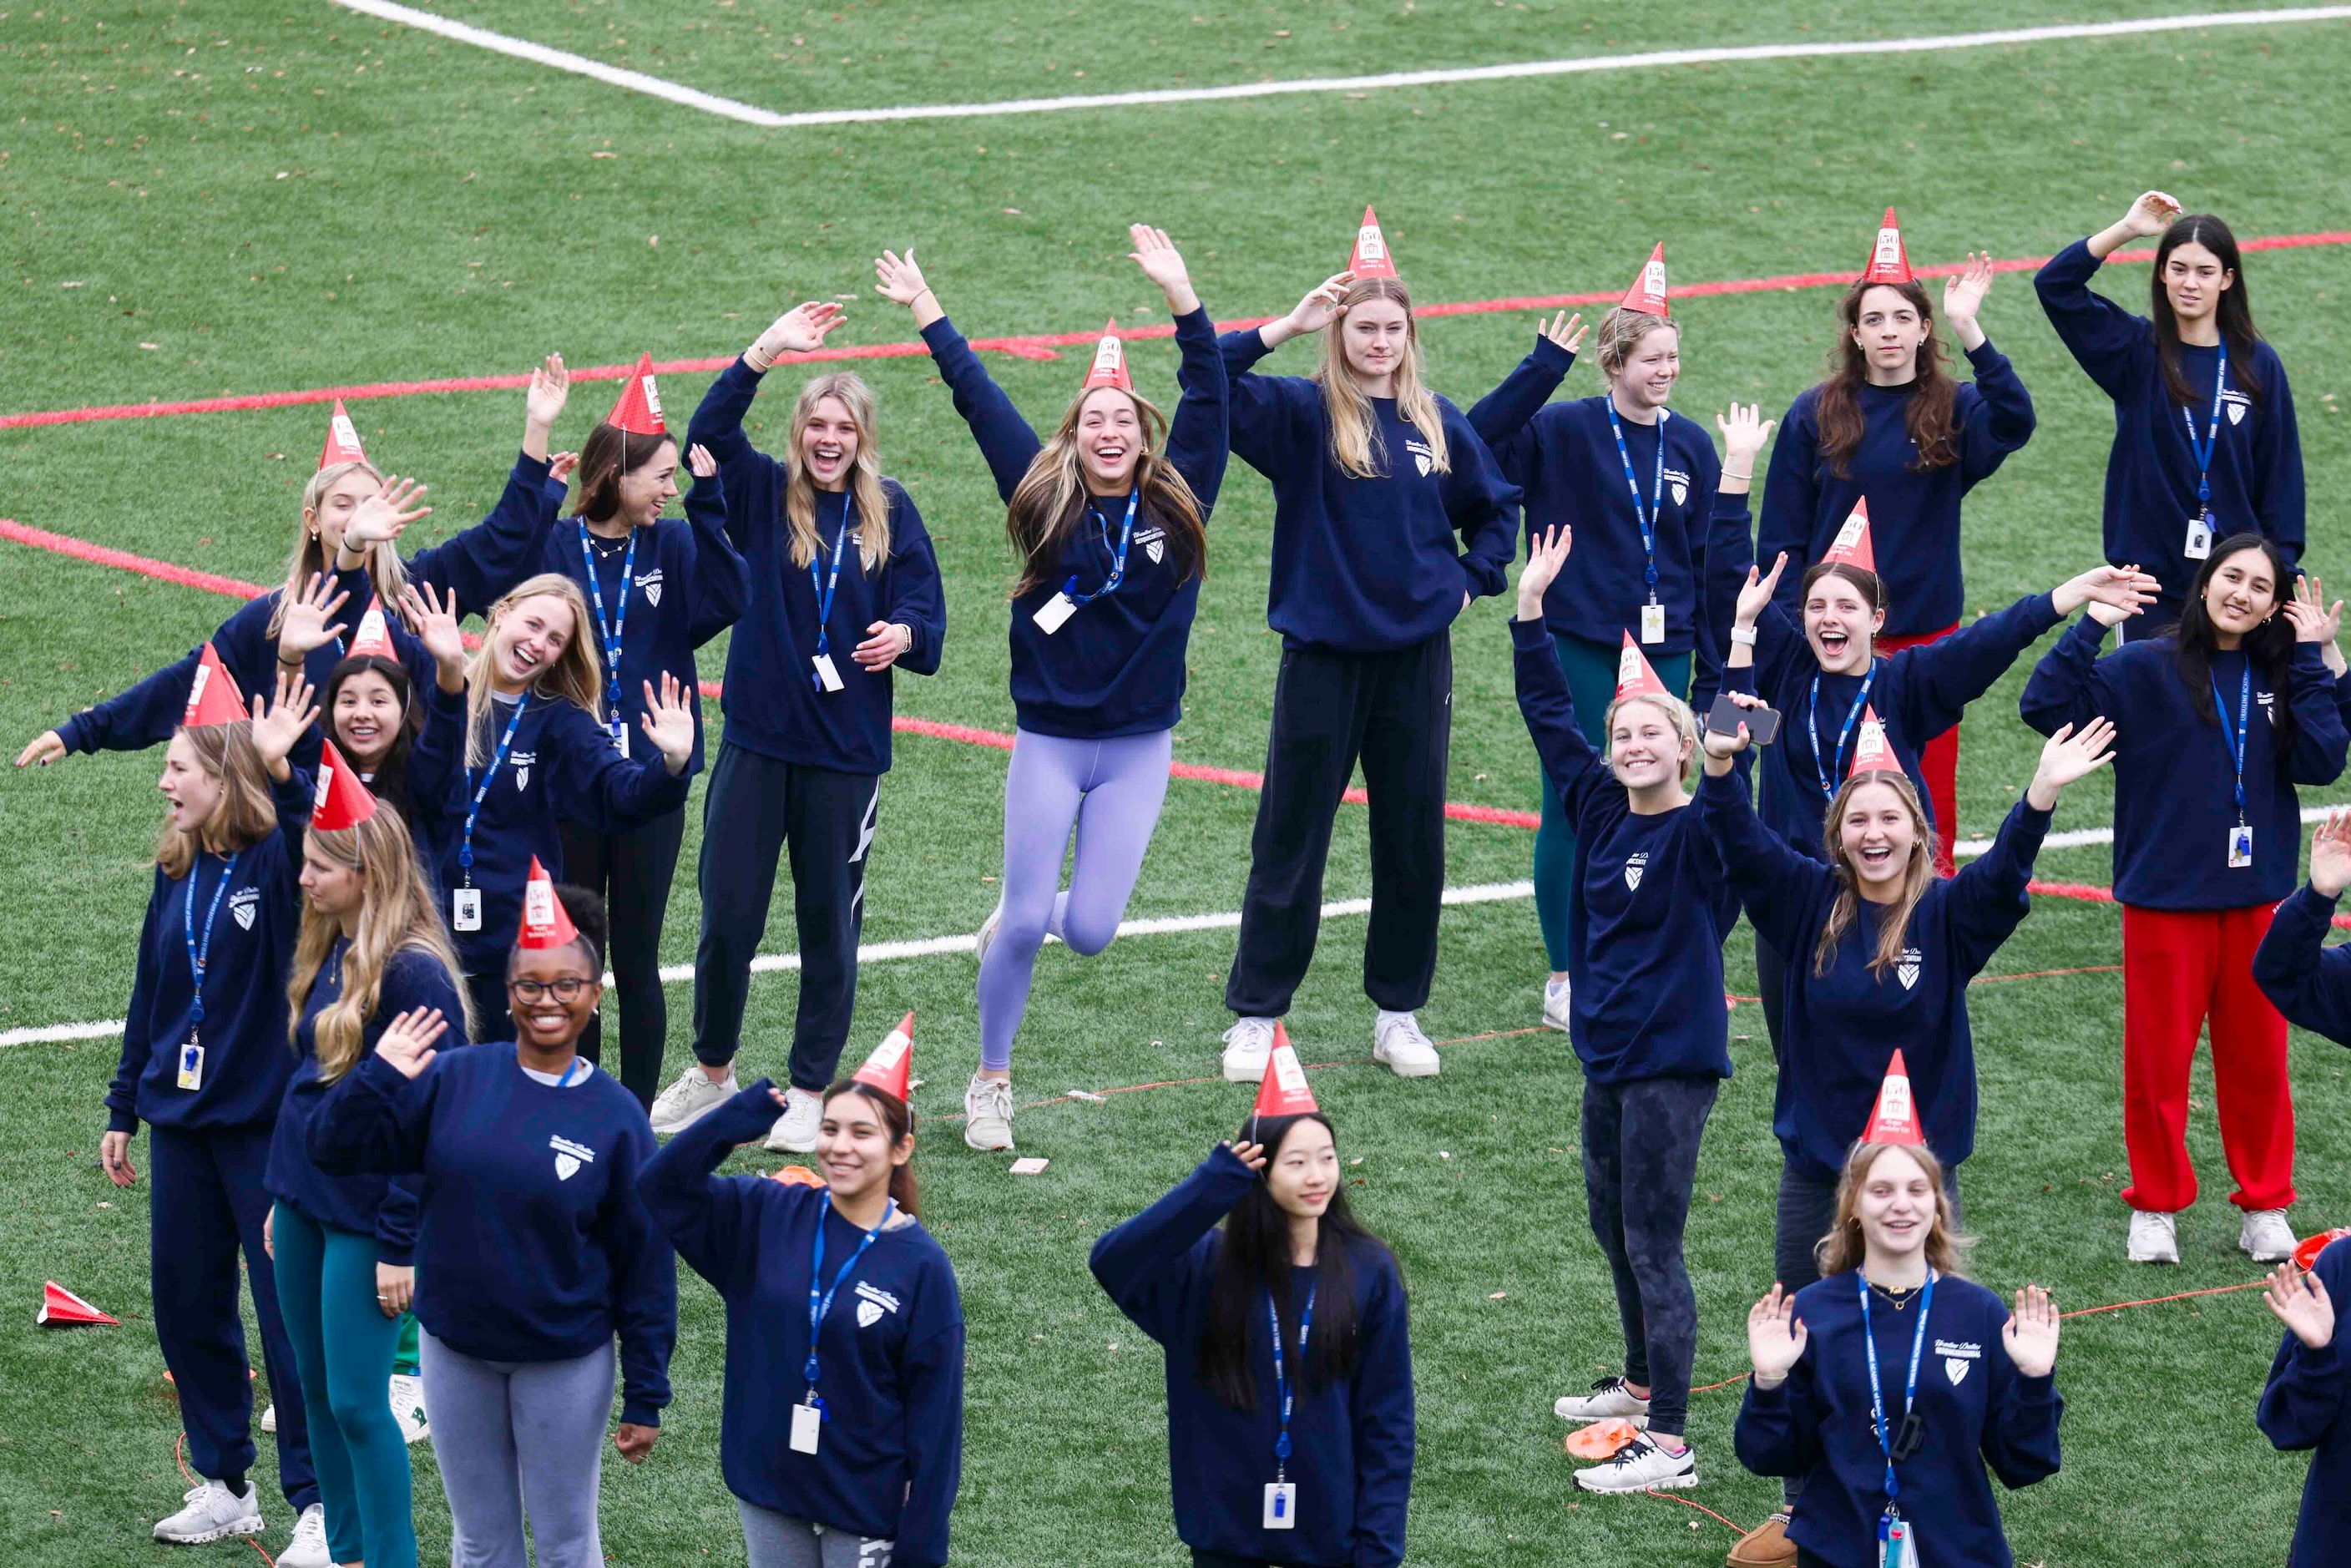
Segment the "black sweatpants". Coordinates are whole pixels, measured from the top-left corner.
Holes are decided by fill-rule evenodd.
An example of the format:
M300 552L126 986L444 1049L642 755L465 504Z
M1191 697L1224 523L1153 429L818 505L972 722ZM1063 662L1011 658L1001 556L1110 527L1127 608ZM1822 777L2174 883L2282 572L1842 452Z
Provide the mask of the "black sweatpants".
M621 833L603 834L570 821L559 823L566 882L599 894L605 901L610 925L607 957L619 1013L619 1080L648 1110L660 1087L668 1023L665 992L659 975L661 938L684 831L684 808L681 808ZM591 1018L578 1043L579 1054L601 1067L601 1012Z
M879 778L786 763L731 743L723 743L707 788L699 875L703 921L696 952L694 1051L698 1061L713 1067L729 1063L738 1051L751 964L765 934L779 857L789 848L800 961L799 1004L789 1068L791 1084L813 1092L830 1085L839 1064L853 1014L865 870L876 821Z
M1228 984L1227 1007L1245 1018L1285 1015L1314 954L1332 822L1360 758L1368 794L1373 897L1364 950L1364 990L1380 1009L1413 1011L1426 1002L1433 977L1445 871L1444 803L1449 750L1452 675L1448 632L1404 649L1362 654L1308 646L1286 648L1281 658L1238 949Z
M1582 1110L1583 1155L1591 1226L1609 1261L1626 1347L1625 1378L1650 1389L1649 1429L1679 1437L1685 1431L1697 1329L1695 1295L1684 1264L1683 1241L1702 1135L1720 1085L1714 1078L1654 1078L1613 1084L1586 1082Z

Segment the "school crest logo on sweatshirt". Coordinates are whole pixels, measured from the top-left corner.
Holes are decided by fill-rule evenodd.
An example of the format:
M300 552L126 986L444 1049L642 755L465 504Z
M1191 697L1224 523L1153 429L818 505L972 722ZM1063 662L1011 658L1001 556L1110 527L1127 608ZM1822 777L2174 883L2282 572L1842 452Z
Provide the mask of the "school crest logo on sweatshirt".
M893 1294L860 1281L856 1287L858 1324L862 1328L871 1328L885 1312L893 1315L899 1311L900 1301Z
M1916 948L1905 948L1896 966L1896 977L1906 991L1914 988L1922 973L1923 952Z
M1432 472L1434 455L1431 449L1419 440L1408 438L1405 443L1406 450L1413 455L1419 475L1425 477Z
M636 586L644 592L648 604L657 609L661 601L663 587L663 574L660 569L656 568L648 573L638 576L635 580Z
M231 895L228 902L231 913L240 930L250 931L256 916L259 894L257 887L249 887L239 890Z
M1669 468L1664 470L1663 476L1674 502L1677 506L1685 506L1691 482L1687 474Z
M1157 527L1151 527L1135 534L1135 542L1142 545L1148 559L1155 566L1163 562L1165 549L1165 529Z
M594 1164L595 1156L593 1150L559 1135L550 1136L549 1146L554 1152L554 1165L559 1181L567 1181L580 1169L582 1164Z
M537 760L535 752L515 751L510 754L509 762L514 771L517 792L528 791L530 772Z
M1629 856L1623 869L1623 875L1628 892L1636 892L1641 883L1649 856L1646 851Z
M2220 394L2229 422L2233 426L2241 424L2251 405L2251 399L2244 393L2232 388L2223 390Z
M1971 1342L1957 1343L1939 1340L1936 1343L1936 1354L1943 1358L1943 1365L1949 1383L1955 1388L1964 1380L1973 1364L1981 1358L1981 1345Z

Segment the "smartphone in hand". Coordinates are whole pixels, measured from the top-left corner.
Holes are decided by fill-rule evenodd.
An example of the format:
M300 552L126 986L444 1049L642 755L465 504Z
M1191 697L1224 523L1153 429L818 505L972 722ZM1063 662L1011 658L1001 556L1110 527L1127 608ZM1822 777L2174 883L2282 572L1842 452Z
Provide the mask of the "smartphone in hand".
M1757 746L1770 746L1777 739L1782 715L1768 707L1748 707L1738 703L1730 693L1719 694L1707 717L1707 731L1728 737L1735 737L1742 722L1747 727L1751 742Z

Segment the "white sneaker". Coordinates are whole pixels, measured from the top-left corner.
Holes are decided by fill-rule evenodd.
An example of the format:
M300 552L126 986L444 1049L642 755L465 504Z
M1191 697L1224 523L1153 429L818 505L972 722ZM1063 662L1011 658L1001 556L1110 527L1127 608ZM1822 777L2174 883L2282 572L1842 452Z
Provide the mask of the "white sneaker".
M2268 1263L2283 1261L2292 1257L2296 1249L2297 1240L2282 1208L2246 1212L2241 1224L2239 1246L2254 1262Z
M976 935L975 957L977 962L983 965L998 932L1003 913L1003 903L1000 896L999 901L982 923Z
M2179 1260L2175 1215L2168 1212L2133 1210L2130 1223L2126 1256L2130 1262L2178 1264ZM2292 1250L2292 1242L2289 1237L2287 1252ZM2247 1222L2250 1234L2251 1216Z
M420 1376L394 1372L389 1378L389 1405L407 1443L413 1444L429 1437L430 1429Z
M1243 1016L1223 1034L1222 1075L1226 1081L1256 1084L1262 1081L1273 1043L1275 1019Z
M1695 1487L1699 1481L1695 1469L1695 1448L1686 1446L1679 1454L1669 1454L1650 1437L1642 1435L1602 1464L1574 1472L1575 1484L1583 1490L1604 1493L1637 1492L1651 1490L1678 1490Z
M277 1424L274 1402L266 1407L258 1422L258 1429L265 1434L275 1434L277 1428Z
M1596 1381L1586 1395L1562 1396L1554 1403L1554 1413L1560 1419L1580 1424L1614 1418L1626 1419L1637 1427L1646 1427L1650 1401L1629 1394L1625 1377L1613 1375Z
M1439 1073L1441 1064L1438 1053L1410 1012L1396 1012L1382 1009L1375 1024L1374 1060L1389 1066L1401 1078L1434 1077Z
M242 1497L233 1494L220 1481L205 1479L184 1494L185 1507L154 1525L152 1533L156 1540L175 1544L202 1544L233 1535L256 1536L265 1528L257 1504L257 1487L249 1479Z
M336 1568L328 1546L323 1506L314 1502L301 1511L288 1544L274 1558L279 1568Z
M983 1152L1008 1151L1014 1147L1011 1126L1016 1108L1009 1079L992 1079L976 1073L967 1088L965 1141L969 1147Z
M1571 1029L1571 980L1564 978L1545 981L1541 1014L1541 1027L1566 1032Z
M680 1132L739 1092L739 1085L731 1064L724 1080L714 1083L698 1063L689 1064L678 1079L658 1095L651 1112L652 1131L665 1136Z
M787 1089L785 1110L774 1124L763 1145L769 1151L804 1153L815 1151L824 1103L821 1094L793 1086Z

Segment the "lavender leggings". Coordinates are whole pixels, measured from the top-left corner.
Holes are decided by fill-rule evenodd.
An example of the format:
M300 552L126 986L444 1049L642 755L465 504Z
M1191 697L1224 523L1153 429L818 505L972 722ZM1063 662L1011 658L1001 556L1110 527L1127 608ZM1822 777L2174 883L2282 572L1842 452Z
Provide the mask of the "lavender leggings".
M1050 737L1021 729L1016 737L1006 788L1002 917L977 978L984 1070L1008 1071L1012 1043L1025 1012L1036 954L1049 933L1083 956L1097 954L1112 942L1137 879L1165 793L1172 750L1172 730L1099 741ZM1070 887L1061 890L1061 870L1074 826L1077 844Z

